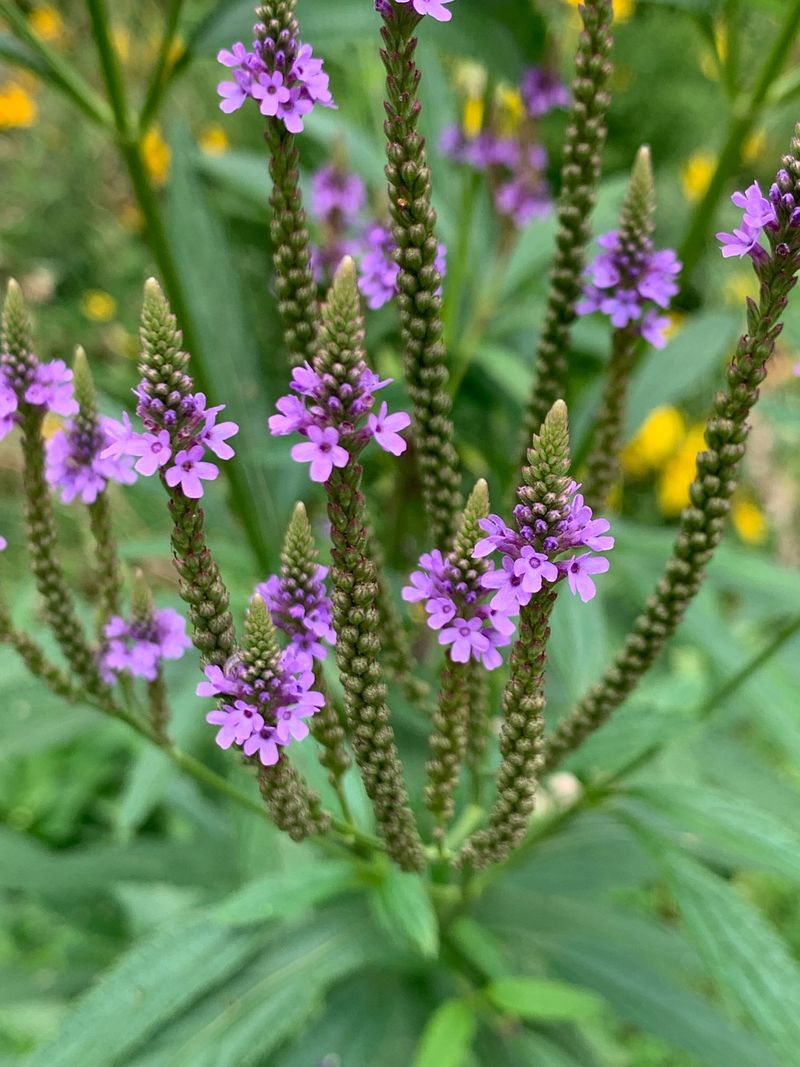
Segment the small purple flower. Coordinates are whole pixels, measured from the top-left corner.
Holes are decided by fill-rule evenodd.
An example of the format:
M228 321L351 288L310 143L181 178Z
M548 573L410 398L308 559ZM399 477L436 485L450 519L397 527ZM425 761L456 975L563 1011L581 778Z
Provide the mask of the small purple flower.
M724 232L719 232L715 235L722 245L721 251L723 258L730 258L734 256L741 258L752 252L758 243L761 231L761 227L755 227L747 223L743 222L740 228L735 228L732 233Z
M291 452L292 458L298 462L310 462L310 476L313 481L323 483L328 481L334 467L341 468L345 467L349 461L349 453L339 445L339 433L332 427L321 428L313 425L307 429L309 440L293 446Z
M365 237L366 251L361 260L360 266L359 287L367 302L369 308L375 310L381 307L395 295L400 268L394 257L396 245L389 229L379 224L374 224L367 231Z
M445 22L452 20L452 13L444 6L453 2L453 0L397 0L398 3L406 3L411 2L414 9L420 16L429 15L438 21Z
M364 183L358 175L347 173L333 165L328 165L316 171L312 176L311 195L311 209L317 218L327 220L334 215L347 223L355 220L363 208L366 200L366 191Z
M407 442L400 436L398 431L405 429L411 424L411 416L404 412L398 412L388 416L388 405L383 401L378 415L370 414L367 425L368 429L383 450L397 456L406 452Z
M206 721L212 724L222 726L215 738L216 745L225 750L229 749L234 743L242 745L255 733L260 733L264 726L264 721L256 707L238 698L233 705L226 704L206 715Z
M574 595L579 595L583 602L589 602L596 594L596 587L591 577L592 574L604 573L609 570L609 562L606 557L584 554L562 562L561 567L566 574L570 589Z
M197 684L196 695L202 697L214 697L222 695L241 696L245 691L245 685L237 674L216 665L208 665L203 669L207 680Z
M252 733L243 746L244 753L248 756L257 755L262 765L266 767L275 765L278 761L280 756L277 740L277 733L275 728L265 724L259 731Z
M100 424L93 427L82 427L72 421L67 421L63 429L56 432L46 443L46 478L49 484L58 489L63 503L68 504L78 498L85 504L92 505L111 480L120 484L131 484L137 480L132 467L132 459L127 456L116 458L105 458L109 439L104 428L109 420L101 419Z
M568 89L555 72L545 67L534 66L526 70L523 74L520 85L520 91L529 114L534 117L538 118L557 108L566 108L570 106L570 94Z
M443 645L451 645L451 660L458 663L467 663L472 655L479 660L490 648L490 642L483 630L482 620L476 616L468 620L460 618L454 619L451 627L442 630L439 635L439 643Z
M172 609L155 610L149 619L128 621L119 616L112 616L104 628L105 646L100 657L101 673L110 684L116 673L127 671L134 676L151 681L156 680L162 659L176 660L181 658L191 642L186 632L185 619Z
M212 409L207 412L205 424L195 439L197 443L204 446L222 460L230 460L235 454L235 450L226 442L238 433L240 427L235 422L229 421L216 424L217 409Z
M278 117L282 119L288 131L296 134L304 131L304 116L310 113L313 108L313 101L301 93L300 89L292 89L287 100L282 102L278 106Z
M135 466L135 471L144 476L151 476L159 469L168 463L171 458L171 443L169 431L163 430L157 434L147 433L141 435L131 436L123 446L128 454L140 457ZM116 442L111 448L116 449Z
M190 499L201 499L204 493L203 481L208 481L216 479L219 473L219 469L215 464L203 461L204 449L198 445L193 445L190 449L182 450L175 456L174 465L166 471L165 478L167 485L172 488L179 487L185 496Z
M18 400L15 392L5 381L0 370L0 441L13 429L15 422L15 417L18 406Z
M531 546L527 545L521 549L520 557L513 563L514 576L522 579L522 590L526 594L539 592L545 580L552 582L558 579L558 569L548 558L544 553L536 552Z
M68 417L78 414L78 404L74 397L73 382L73 373L62 360L57 359L47 363L40 363L36 368L34 380L28 387L24 396L25 402L38 406L45 406L52 413Z
M763 196L758 182L754 181L752 185L744 193L734 192L731 197L733 204L738 207L744 209L743 223L751 227L760 229L769 224L778 221L775 208L769 199Z
M510 556L503 556L500 570L494 569L486 573L482 579L482 588L496 591L490 602L490 606L493 610L507 614L516 614L520 607L526 606L531 600L532 592L525 590L523 583L523 574L516 573L515 568L516 560Z
M278 70L271 74L265 72L259 75L252 87L251 95L260 103L261 114L268 117L273 117L277 115L280 107L288 102L291 96L290 90L285 86L283 74Z
M303 432L309 424L309 416L304 404L298 397L287 395L279 399L276 404L280 414L271 416L268 421L270 431L273 436L284 436L294 432Z
M0 551L4 551L7 547L7 541L4 536L0 536Z

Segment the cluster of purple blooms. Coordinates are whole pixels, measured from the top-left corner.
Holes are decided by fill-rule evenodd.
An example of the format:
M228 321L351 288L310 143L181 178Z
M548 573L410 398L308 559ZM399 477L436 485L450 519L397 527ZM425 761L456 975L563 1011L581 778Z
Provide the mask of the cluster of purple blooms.
M492 515L479 523L487 535L477 543L473 555L477 559L484 559L496 551L502 555L501 568L488 571L481 579L484 587L495 591L489 606L497 611L515 614L541 590L545 582L553 583L566 578L572 593L586 603L597 594L592 575L606 572L609 568L608 558L594 553L608 552L614 545L614 538L608 535L610 525L607 519L593 517L592 509L585 503L579 484L572 482L567 517L553 529L545 517L547 510L544 505L520 503L513 510L519 532L510 529L498 515ZM587 548L588 552L574 554L577 548Z
M328 568L319 564L313 577L302 586L294 579L288 576L273 575L265 582L257 585L257 593L263 598L275 626L289 636L289 649L300 668L304 672L313 669L315 661L320 662L327 658L327 645L335 645L336 637L333 627L333 607L325 585Z
M595 258L588 270L588 281L582 298L576 307L578 314L586 315L599 311L608 316L616 329L634 328L649 344L662 349L667 343L666 331L670 324L669 317L659 314L658 309L668 309L671 298L678 292L677 278L682 266L673 249L656 251L648 237L645 247L626 246L619 232L612 231L598 238L597 242L604 251Z
M205 667L206 681L199 684L196 691L198 696L219 698L220 706L206 716L206 721L219 727L215 740L221 748L228 749L236 743L248 757L257 756L263 766L273 766L280 759L280 748L305 738L309 732L306 719L314 715L324 704L324 696L314 689L314 672L304 668L291 646L283 654L276 670L250 684L244 680L244 670L240 661L233 659L223 668L212 665Z
M312 174L311 191L311 211L320 229L322 241L312 247L312 268L316 281L321 284L332 277L344 257L350 255L359 263L359 287L370 309L377 310L397 295L400 269L395 257L396 244L389 228L376 220L364 221L362 215L366 202L366 188L360 177L330 164ZM446 248L440 242L435 267L441 277L446 269Z
M411 3L414 11L420 16L429 15L438 21L444 22L451 21L452 13L445 7L454 0L395 0L399 4ZM392 10L389 0L375 0L375 9L383 15L390 15Z
M467 663L472 657L490 671L503 663L499 649L510 644L516 626L510 617L517 614L519 609L501 610L489 604L488 587L484 584L493 572L493 564L483 574L477 569L464 573L450 557L436 550L421 556L419 562L421 569L410 574L410 584L402 589L402 598L410 603L425 602L428 628L438 632L438 642L447 648L450 659L457 663Z
M60 416L69 417L78 414L78 404L74 396L72 372L61 359L57 359L49 362L36 364L35 368L23 367L13 375L10 367L0 367L0 441L12 431L17 421L20 401Z
M119 616L112 616L104 628L106 642L100 657L101 672L105 680L111 685L119 673L126 672L149 681L156 681L162 660L179 660L191 644L183 617L172 609L157 609L146 619L127 621Z
M142 382L134 392L138 399L137 412L145 427L145 433L135 432L127 413L123 413L122 421L104 420L104 428L111 441L100 454L100 461L117 461L126 456L136 457L135 472L147 477L161 472L169 488L178 488L189 499L200 499L204 493L203 482L217 479L219 472L217 464L205 460L206 449L222 460L230 459L235 453L228 440L238 432L238 425L231 421L218 423L217 419L224 406L207 407L205 394L171 395L166 402L151 395L147 382Z
M502 132L492 120L474 136L469 136L457 125L444 130L441 141L442 151L454 161L466 164L490 177L496 209L502 215L512 220L517 228L522 228L534 219L546 216L552 210L552 198L545 174L548 164L548 157L545 148L535 140L535 121L552 110L569 106L570 96L568 89L552 71L542 67L531 67L524 73L520 86L520 94L526 115L517 133Z
M388 413L387 404L383 402L377 414L373 413L374 393L391 383L392 379L382 380L362 362L354 385L341 385L329 374L319 375L308 363L292 370L291 388L294 392L279 399L276 405L279 413L270 417L269 427L273 437L299 433L308 439L292 447L291 454L294 461L310 463L310 476L313 482L327 483L334 468L344 468L373 437L383 450L397 456L406 451L407 443L398 432L410 426L411 418L406 412Z
M792 182L787 171L783 170L778 173L776 182L772 184L768 197L763 196L757 180L743 192L735 192L731 197L733 204L744 210L740 228L735 228L732 233L721 232L716 235L722 244L721 254L726 258L737 256L741 258L748 254L755 259L759 258L765 253L759 242L762 230L777 231L779 227L778 208L781 207L789 213L790 224L794 226L800 225L800 208L791 192L781 192L781 185L789 188Z
M276 42L268 37L263 38L257 34L264 27L256 27L257 38L249 51L240 41L233 45L231 50L220 50L217 58L222 65L232 69L233 80L221 82L218 87L221 111L228 113L238 110L249 97L256 101L262 114L279 119L290 133L301 133L304 128L304 119L313 109L316 104L331 108L335 107L329 87L329 78L323 69L323 60L314 57L312 47L288 38Z
M107 425L117 425L111 420L101 417L99 423L86 425L84 420L70 420L46 442L46 477L49 484L58 489L63 503L68 504L77 498L87 505L92 504L110 481L122 484L133 484L136 480L132 456L124 455L114 458L101 458L114 439L113 432Z

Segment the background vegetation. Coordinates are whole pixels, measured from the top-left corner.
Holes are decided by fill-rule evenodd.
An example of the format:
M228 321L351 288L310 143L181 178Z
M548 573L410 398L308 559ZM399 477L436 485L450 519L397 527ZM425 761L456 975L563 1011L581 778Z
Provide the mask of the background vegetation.
M732 531L679 635L630 703L549 782L529 845L476 907L440 930L429 898L390 872L366 875L283 838L261 818L199 788L121 726L55 700L0 649L0 1064L163 1067L253 1064L385 1067L475 1064L605 1067L776 1067L799 1062L800 714L798 481L800 301L795 301L759 408ZM139 183L109 132L65 93L35 48L38 40L102 94L102 81L84 4L55 4L8 3L31 32L27 44L0 30L0 276L17 276L35 312L40 356L68 358L77 341L88 349L108 414L118 413L135 381L136 325L144 277L165 274L164 250L146 244L143 213L160 212L194 352L211 392L242 425L235 491L251 536L233 519L222 486L209 499L211 539L239 607L276 560L283 528L300 495L319 520L323 500L266 430L266 416L288 377L270 285L266 165L258 115L241 113L223 121L216 107L216 50L250 34L250 2L114 3L113 42L135 101L157 86L141 140ZM561 716L606 665L659 572L693 471L700 422L743 322L743 300L756 283L747 265L720 259L712 233L733 223L726 195L757 177L768 184L797 119L800 5L783 0L626 0L617 4L614 99L596 232L611 228L638 144L652 145L659 199L657 243L678 248L689 268L669 347L639 364L632 392L624 479L617 492L612 570L590 606L561 597L554 621L548 716ZM462 116L477 83L515 87L524 68L550 54L568 77L578 18L567 0L455 0L452 24L423 26L424 128L430 139L436 204L449 256L446 308L461 456L470 477L487 476L498 501L511 483L552 245L552 222L535 221L511 241L501 241L483 184L438 154L439 133ZM339 111L313 115L301 143L305 176L338 152L367 180L375 213L382 214L382 79L375 18L368 0L298 0L303 35L326 58ZM169 524L158 486L144 481L114 498L124 560L147 572L161 604L178 603L166 548ZM0 447L0 531L10 543L0 562L0 587L20 623L41 630L19 522L19 459L9 438ZM396 586L421 549L415 485L393 486L389 462L372 456L368 476ZM590 319L575 330L571 404L578 455L591 423L607 349L607 329ZM195 654L170 669L177 739L255 794L253 783L215 751L195 693ZM419 796L427 726L395 693L392 700L414 793ZM388 306L368 318L370 352L382 374L399 374L396 312ZM71 575L85 592L89 539L78 509L60 509ZM543 127L556 181L564 118L558 112ZM573 983L580 991L548 986L554 1005L533 979ZM174 35L163 32L176 10L181 17Z

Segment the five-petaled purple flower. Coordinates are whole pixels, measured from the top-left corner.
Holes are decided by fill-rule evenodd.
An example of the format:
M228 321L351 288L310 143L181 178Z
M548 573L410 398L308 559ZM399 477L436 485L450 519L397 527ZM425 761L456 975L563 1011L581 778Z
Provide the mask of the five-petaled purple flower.
M183 494L190 499L198 499L202 497L204 492L202 481L215 480L219 473L219 468L214 464L203 460L204 450L200 445L194 445L188 449L179 451L174 458L174 465L165 472L165 482L171 488L180 487Z
M445 22L452 20L452 13L445 5L452 3L454 0L396 0L397 3L405 4L411 2L415 12L421 16L429 15L438 21Z
M117 674L126 671L135 676L151 681L156 680L162 659L179 660L191 644L183 617L172 609L157 609L149 618L127 621L119 616L112 616L104 628L105 644L100 656L101 671L106 681L113 682Z
M777 183L772 186L769 198L763 196L758 182L754 181L744 192L734 192L731 197L733 204L743 210L741 225L730 232L720 232L715 235L722 245L721 251L724 258L737 257L742 258L748 254L756 256L764 253L758 241L764 228L774 230L778 227L777 205L781 202L782 195Z

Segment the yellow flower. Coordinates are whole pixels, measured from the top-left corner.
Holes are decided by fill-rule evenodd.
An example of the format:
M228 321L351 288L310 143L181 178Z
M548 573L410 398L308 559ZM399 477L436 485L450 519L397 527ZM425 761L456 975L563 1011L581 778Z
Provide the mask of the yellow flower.
M63 424L63 420L58 416L48 412L45 416L42 425L42 436L45 441L50 440L58 431L62 429Z
M686 431L684 418L679 410L671 406L661 406L652 411L629 444L623 449L622 460L624 469L635 477L640 477L651 470L659 469L678 449Z
M85 317L92 321L102 323L110 322L115 316L117 309L117 301L109 294L100 290L89 290L81 296L81 310Z
M28 21L34 32L42 39L49 42L57 39L61 36L63 29L63 20L55 7L47 4L37 4L31 10Z
M153 126L143 138L141 147L143 159L151 178L156 185L164 185L169 175L171 160L171 150L165 141L158 126Z
M634 12L635 8L635 0L613 0L614 19L618 22L624 22L630 19ZM566 0L567 3L573 7L578 7L584 0Z
M21 128L27 128L33 125L36 119L38 110L35 100L18 82L8 82L0 88L0 129Z
M211 156L217 157L225 154L229 148L230 144L229 140L224 128L218 124L214 124L206 127L201 131L199 139L199 144L203 152Z
M762 126L751 132L751 133L744 142L742 148L742 157L747 162L756 162L763 156L766 144L767 137L766 132Z
M704 424L697 424L691 427L678 452L667 461L660 474L658 486L658 502L663 513L668 516L678 515L690 501L689 488L696 474L696 454L705 448Z
M716 167L717 161L716 155L710 152L702 150L692 154L681 169L681 180L685 196L691 202L697 202L702 198L706 191Z
M732 503L731 512L731 519L739 537L748 544L758 544L764 541L767 534L767 525L765 516L756 503L746 498L739 496L735 496Z
M738 271L726 279L723 290L725 301L733 306L740 307L748 297L753 297L757 291L758 283L751 272Z
M184 40L180 36L176 36L171 40L167 54L167 67L172 68L182 57L186 49Z
M484 107L483 97L478 96L469 96L465 103L462 120L463 128L465 136L469 139L477 137L483 127Z
M123 63L127 63L130 53L130 35L128 29L123 26L115 26L111 28L111 40L119 58Z
M668 341L673 339L683 328L686 317L684 313L677 311L671 310L667 312L668 324L664 330L664 335Z
M496 97L500 112L500 129L503 134L510 135L518 129L525 114L525 108L519 91L506 86L501 86L497 92Z

